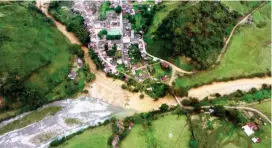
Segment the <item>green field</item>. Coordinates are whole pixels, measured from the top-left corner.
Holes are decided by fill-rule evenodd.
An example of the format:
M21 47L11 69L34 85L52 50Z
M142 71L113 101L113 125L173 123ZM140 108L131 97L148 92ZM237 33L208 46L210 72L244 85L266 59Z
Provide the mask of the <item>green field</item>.
M168 147L175 148L184 148L189 147L189 142L191 135L190 131L189 130L189 126L187 125L186 118L185 116L169 115L164 115L163 117L159 117L156 121L152 121L152 126L150 127L145 128L141 125L138 124L134 126L128 136L122 141L121 146L121 147L126 148L145 148L150 147L170 148Z
M81 134L76 136L69 140L65 142L61 145L58 147L65 148L106 148L108 147L107 142L112 133L111 125L109 124L105 126L103 126L97 127L93 129L90 129L85 131Z
M255 104L250 107L252 107L258 110L263 113L269 118L271 119L271 100L269 101L263 102L259 104Z
M258 7L259 4L260 6L260 1L222 1L222 3L229 7L230 12L231 11L235 10L242 14L243 15L245 15L249 13L253 10L254 10L254 8Z
M221 80L225 78L235 77L240 76L247 76L258 73L263 73L267 72L267 69L271 69L270 66L271 56L270 52L271 44L271 20L270 16L271 10L271 3L268 3L253 14L254 24L250 25L246 25L242 26L237 30L232 38L229 46L219 65L212 69L211 70L199 72L190 77L183 77L176 80L176 86L189 87L198 84L204 84L216 80Z
M271 144L271 140L270 142L271 136L271 128L269 125L263 126L259 126L261 129L252 136L248 137L244 132L241 127L235 127L231 122L219 119L211 116L207 114L204 114L200 115L196 115L192 117L192 124L195 137L197 139L198 143L198 147L221 148L242 148L240 147L247 148L251 147L254 148L266 148L270 146ZM255 144L251 141L251 138L255 136L261 138L261 143Z
M50 107L44 108L40 110L31 112L31 113L23 117L22 118L9 123L6 125L0 128L0 135L1 135L10 131L17 129L22 128L35 122L37 122L43 119L47 116L52 115L61 110L61 107L57 106L52 106Z

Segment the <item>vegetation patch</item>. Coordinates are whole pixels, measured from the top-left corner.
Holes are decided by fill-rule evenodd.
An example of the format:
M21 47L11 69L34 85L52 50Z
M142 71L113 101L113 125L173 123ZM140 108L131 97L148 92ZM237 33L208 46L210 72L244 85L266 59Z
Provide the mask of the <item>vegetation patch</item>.
M222 4L228 7L229 11L238 11L241 15L245 15L249 13L260 5L261 1L222 1Z
M103 2L99 9L99 16L101 20L105 20L107 17L107 11L111 10L115 10L112 8L110 8L111 3L108 1L104 2Z
M54 114L61 110L61 107L57 106L51 106L49 107L43 108L37 111L33 111L29 114L19 119L9 123L6 125L0 128L0 135L4 134L5 133L9 132L16 129L22 128L35 122L37 122L45 118L46 117Z
M1 108L1 112L19 108L24 106L19 112L27 111L31 109L35 109L49 100L64 97L58 95L72 84L66 79L70 69L73 54L70 50L71 46L68 41L56 28L53 22L49 19L37 8L33 2L14 2L10 3L3 3L0 7L0 11L6 15L0 19L0 32L1 36L0 51L0 56L1 60L0 67L1 82L0 95L5 98L5 106ZM15 114L8 112L7 118ZM76 91L69 91L72 95ZM61 85L64 87L59 87Z
M107 146L108 137L111 135L111 126L109 123L108 125L98 126L100 127L92 128L87 130L82 133L82 132L76 136L69 140L64 142L60 145L57 147L68 148L73 148L77 147L84 148L90 148L90 146L94 148L106 148ZM50 147L54 147L52 143Z
M69 125L76 125L81 123L79 119L75 118L67 118L66 120L65 118L65 123Z
M190 87L202 85L210 82L224 80L228 80L232 78L239 77L246 77L250 76L269 72L271 70L270 63L271 55L269 51L271 47L271 20L271 8L271 3L267 3L257 11L253 15L253 25L245 25L238 28L231 40L228 48L225 54L222 58L220 64L210 70L206 71L199 72L191 76L182 77L176 80L176 85L179 87L185 87L190 88Z
M271 117L271 99L270 101L260 102L262 103L251 105L250 107L254 108L265 114L268 118Z
M71 9L71 3L74 3L71 1L53 1L52 3L51 1L49 8L49 12L56 20L61 22L62 23L66 26L67 31L75 33L76 35L83 44L87 45L90 41L90 35L88 31L84 28L84 19L81 15L74 13Z
M224 44L224 37L228 36L233 26L234 26L239 15L237 12L231 12L227 11L225 7L219 2L200 2L196 3L192 2L187 3L180 3L179 7L174 10L170 12L166 19L163 20L161 24L158 28L154 37L153 36L153 40L160 42L163 40L168 43L156 49L160 51L156 53L167 53L167 55L160 54L155 56L166 58L174 57L184 55L188 57L197 62L197 69L205 69L212 65L216 60L218 55L222 49ZM154 42L155 45L158 42ZM150 43L151 45L154 43Z
M271 134L271 127L269 126L259 125L259 131L257 131L255 136L260 137L262 141L261 142L261 143L254 144L251 140L252 137L248 137L240 126L237 127L230 122L223 119L216 118L211 116L207 114L202 114L200 115L194 115L191 117L193 130L194 135L197 143L197 147L208 147L212 148L225 147L251 147L255 148L260 147L264 148L270 145L271 143L270 139L271 137L270 132Z
M172 114L167 114L165 115L159 116L157 120L152 121L151 125L149 126L145 126L140 124L136 124L132 129L128 136L122 141L121 146L121 147L128 148L154 147L170 147L174 148L183 147L189 147L189 142L191 134L184 115L180 116Z

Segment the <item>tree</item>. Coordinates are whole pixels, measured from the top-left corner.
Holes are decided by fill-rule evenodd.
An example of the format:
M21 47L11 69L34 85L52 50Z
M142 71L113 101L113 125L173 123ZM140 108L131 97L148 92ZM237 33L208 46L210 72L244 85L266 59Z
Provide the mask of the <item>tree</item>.
M191 139L190 144L190 148L197 148L198 144L197 140L195 139Z
M144 94L140 94L140 99L143 99L144 98Z
M213 108L214 110L213 114L218 117L221 117L222 118L226 116L226 111L225 107L224 107L220 105L219 105L217 106L216 106Z
M99 31L98 36L101 40L105 34L106 36L107 34L107 30L105 29L103 29Z
M123 89L127 89L127 85L126 84L122 84L121 87Z
M188 89L186 88L174 86L175 87L171 90L175 93L174 94L181 97L188 96Z
M258 91L255 95L254 98L255 96L255 100L260 102L262 100L263 96L262 92Z
M118 5L118 6L114 8L116 9L114 9L116 13L119 13L117 14L121 13L122 9L122 7Z
M182 105L186 106L190 106L192 101L189 99L184 99L181 101Z
M162 104L159 109L160 109L161 112L167 112L169 107L167 104Z

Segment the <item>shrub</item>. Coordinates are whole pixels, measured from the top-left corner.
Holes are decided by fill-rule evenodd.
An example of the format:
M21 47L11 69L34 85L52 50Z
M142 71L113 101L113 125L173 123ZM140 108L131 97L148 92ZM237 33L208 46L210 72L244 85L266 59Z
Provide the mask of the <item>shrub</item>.
M159 109L160 109L161 112L167 112L169 108L170 107L166 104L162 104Z
M140 94L140 99L143 99L144 98L144 94Z
M122 84L121 87L123 89L127 89L127 85L126 84Z
M182 105L186 106L190 106L192 101L188 99L183 99L181 102Z

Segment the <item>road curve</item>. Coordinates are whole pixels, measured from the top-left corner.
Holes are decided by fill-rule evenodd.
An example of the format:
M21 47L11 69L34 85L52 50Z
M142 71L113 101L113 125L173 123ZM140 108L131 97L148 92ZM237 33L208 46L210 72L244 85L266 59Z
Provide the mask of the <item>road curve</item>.
M187 74L192 74L195 72L190 72L183 70L182 69L167 61L160 58L154 56L148 53L147 52L145 47L146 47L146 46L145 42L141 39L138 41L142 42L143 46L144 44L143 49L143 50L146 54L147 55L155 59L159 59L160 61L165 62L170 65L173 69L179 72Z
M271 120L265 115L261 112L255 109L250 107L238 106L223 106L226 108L235 109L242 110L246 110L254 112L258 114L260 114L258 115L265 119L271 124L272 124Z

